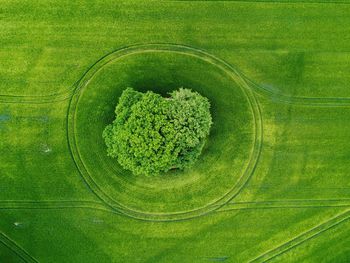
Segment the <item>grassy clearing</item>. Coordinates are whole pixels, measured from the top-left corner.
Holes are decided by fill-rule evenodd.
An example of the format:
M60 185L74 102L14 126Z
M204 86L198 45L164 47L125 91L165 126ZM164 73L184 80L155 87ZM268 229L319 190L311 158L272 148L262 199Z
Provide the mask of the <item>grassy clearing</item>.
M201 1L145 2L118 3L114 1L89 2L51 1L1 1L0 21L0 231L13 241L12 246L0 239L0 262L21 262L20 253L29 254L36 262L246 262L271 258L277 262L348 262L350 257L348 248L350 227L348 217L350 195L349 166L350 117L349 64L350 5L338 3L307 2ZM111 120L116 98L126 84L142 90L150 89L162 93L185 84L196 89L212 100L214 124L208 146L197 166L185 173L157 179L131 177L104 156L102 130ZM94 76L86 89L82 90L76 105L76 140L84 163L108 197L103 201L92 192L100 191L86 183L74 161L69 141L68 117L74 88L83 75L103 56L123 47L146 43L167 43L180 44L202 49L226 61L258 86L250 85L260 106L262 121L263 142L258 163L248 182L230 203L204 216L178 221L156 222L158 213L184 212L207 206L227 192L242 174L251 153L254 136L253 115L238 84L216 67L194 57L182 56L176 53L151 53L129 56L109 64ZM124 211L112 203L112 208L105 203L109 197L130 209L152 215L151 220L138 220L119 213Z
M79 155L87 176L92 179L91 188L100 188L112 199L132 209L143 211L147 213L183 212L210 205L230 192L241 177L249 177L251 171L245 172L255 150L255 126L253 113L249 100L241 88L233 82L232 77L217 66L210 64L202 59L173 51L151 51L147 49L115 60L105 66L95 75L91 78L86 86L82 86L72 102L70 114L76 116L70 123L76 129L70 132L68 136L74 136L76 150L75 157ZM153 90L164 94L182 86L194 89L210 99L212 106L212 111L214 122L204 153L194 167L183 172L168 172L168 178L147 178L140 176L136 177L121 168L115 160L106 156L106 149L101 135L104 128L114 116L114 106L120 94L128 85L140 90ZM233 145L228 145L226 141L230 141ZM220 86L220 93L215 92Z

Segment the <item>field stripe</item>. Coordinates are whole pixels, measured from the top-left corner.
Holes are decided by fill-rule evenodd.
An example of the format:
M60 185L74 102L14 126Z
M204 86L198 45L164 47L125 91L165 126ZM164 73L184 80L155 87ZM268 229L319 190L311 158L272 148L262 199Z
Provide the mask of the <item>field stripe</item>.
M350 98L342 97L330 97L326 98L308 97L298 97L285 95L281 93L273 91L266 87L261 86L252 81L242 74L247 82L257 94L267 97L274 101L281 102L287 104L294 104L307 106L311 106L334 107L339 107L350 106Z
M241 77L252 90L261 95L266 96L276 101L277 101L289 104L297 104L311 106L326 106L330 107L345 106L350 106L350 98L344 97L329 97L325 98L319 97L299 97L286 95L282 93L257 84L242 72L226 61L222 59L207 53L203 50L186 46L187 49L199 53L205 54L215 60L218 61ZM95 66L102 64L101 67L113 60L108 58L113 56L114 52L121 52L130 48L134 49L133 54L138 53L138 46L156 46L162 44L145 44L143 45L136 45L124 47L107 54L88 67L80 79L73 84L70 89L64 92L40 96L28 96L0 95L0 103L39 104L61 101L70 99L79 89L77 89L78 84L87 77ZM221 66L212 61L206 61L208 62L220 67ZM174 44L168 44L174 46L181 46ZM162 50L155 49L152 51L160 51ZM122 57L131 54L123 54ZM247 2L250 0L244 1L239 0L242 2ZM266 1L257 1L261 3ZM199 54L193 54L195 57ZM277 1L269 1L272 3ZM346 3L350 5L350 2ZM180 53L182 52L176 51Z
M2 243L17 255L26 262L31 263L37 263L38 261L22 248L14 241L12 240L7 236L3 233L0 232L0 242Z
M222 212L234 210L247 210L262 209L285 208L311 208L334 207L350 207L350 199L325 199L323 200L281 200L263 201L241 202L230 202L225 206L218 210L218 212Z
M277 101L289 104L296 104L312 106L326 106L330 107L345 106L350 106L350 98L344 97L329 97L325 98L319 97L299 97L286 95L282 93L257 84L242 72L228 62L222 59L207 53L203 50L186 46L188 49L198 53L203 53L215 60L221 63L241 77L249 86L252 90L261 95L267 96L275 101ZM88 67L80 79L73 84L70 89L64 92L51 94L42 96L28 96L0 95L0 103L11 103L34 104L40 104L61 101L68 100L78 91L77 87L79 83L91 73L90 71L96 66L102 63L102 66L109 63L111 61L107 57L113 57L113 53L118 52L132 48L134 49L134 53L138 53L138 46L156 46L162 44L157 44L150 44L127 46L107 54ZM279 1L257 1L263 3L263 2L280 3ZM206 61L220 67L221 66L212 61ZM323 2L326 3L344 3L342 2ZM250 2L247 0L238 0L241 2ZM181 46L174 44L168 44L175 46ZM152 51L161 51L156 49L155 49ZM282 3L289 3L291 2L280 2ZM315 4L319 2L311 2ZM350 5L350 2L345 3ZM249 1L254 3L255 1ZM198 56L195 53L194 56Z
M0 201L0 210L23 209L76 209L74 208L99 210L108 212L116 214L120 214L118 212L113 210L109 207L100 202L90 201L71 201L67 200L59 201L35 201L27 200L29 201L23 200L8 200L4 201Z
M315 227L288 241L273 249L268 251L249 262L266 262L280 255L301 244L317 236L331 228L336 226L343 222L344 222L350 218L350 210L345 211L347 212L342 213L335 217Z
M224 212L236 210L270 209L277 208L285 209L292 208L311 208L334 207L350 207L350 199L326 199L324 200L280 200L262 201L240 202L231 202L216 210L218 212ZM0 210L23 209L59 209L80 208L100 210L117 214L122 214L120 213L101 202L91 201L66 200L60 201L45 201L23 200L7 200L3 201L0 201Z
M17 104L41 104L55 102L64 101L70 99L74 92L73 91L69 91L62 93L43 96L22 96L4 95L0 95L0 103L12 104L16 103Z
M346 5L350 4L350 2L342 1L327 1L329 0L322 1L318 0L312 1L314 0L307 1L303 0L297 1L299 0L174 0L168 2L192 2L190 3L197 2L201 3L208 2L218 2L218 3L222 2L227 3L227 2L234 3L239 3L264 4L293 4L291 5L298 4L318 4L316 5L323 4L341 4Z
M227 206L236 206L230 208L218 210L218 212L225 211L246 209L277 208L296 208L321 207L350 206L350 199L341 199L337 200L302 200L250 202L229 203ZM275 248L263 254L251 261L252 262L265 262L279 255L316 236L350 218L350 210L345 212L325 222L298 236ZM0 209L51 209L74 208L84 208L101 210L118 214L121 214L113 210L109 209L101 203L92 201L65 201L0 201ZM23 259L27 262L38 262L4 234L0 233L0 241L12 250Z

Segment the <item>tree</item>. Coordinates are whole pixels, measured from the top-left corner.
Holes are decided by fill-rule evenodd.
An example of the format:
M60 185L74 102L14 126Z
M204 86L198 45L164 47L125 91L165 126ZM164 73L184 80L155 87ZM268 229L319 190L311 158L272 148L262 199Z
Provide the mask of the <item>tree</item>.
M116 158L121 166L126 169L130 170L136 175L157 175L172 169L183 169L192 165L198 158L204 146L206 137L208 136L212 120L210 112L210 104L208 99L193 91L181 88L178 90L169 93L170 97L165 98L151 91L144 93L138 92L131 88L127 88L123 92L119 100L115 110L116 117L112 124L108 125L103 132L103 137L107 146L107 155Z

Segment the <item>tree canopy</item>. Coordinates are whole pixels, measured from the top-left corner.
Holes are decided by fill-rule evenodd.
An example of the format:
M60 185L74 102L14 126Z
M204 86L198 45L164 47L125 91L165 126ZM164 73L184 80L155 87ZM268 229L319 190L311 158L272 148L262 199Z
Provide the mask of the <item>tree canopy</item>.
M136 175L158 175L171 169L183 169L190 166L197 160L204 146L206 137L208 136L212 122L210 111L210 105L209 100L196 92L182 88L169 93L169 97L164 97L151 91L144 93L136 91L132 88L126 88L119 99L118 103L115 110L116 117L112 124L108 125L103 132L103 137L107 146L107 154L112 157L115 157L123 168L130 170Z

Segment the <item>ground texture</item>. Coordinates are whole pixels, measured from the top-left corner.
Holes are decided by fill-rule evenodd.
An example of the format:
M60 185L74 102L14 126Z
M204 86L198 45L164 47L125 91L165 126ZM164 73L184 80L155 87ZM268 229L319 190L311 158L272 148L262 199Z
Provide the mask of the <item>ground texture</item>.
M350 93L349 89L350 45L350 5L340 1L282 1L169 1L158 2L76 1L1 1L0 14L0 262L308 262L350 262ZM183 172L172 172L160 178L135 177L120 168L113 159L108 158L101 134L104 127L111 122L118 97L127 85L142 91L150 89L163 94L179 87L192 88L210 99L214 124L202 155L194 167Z

